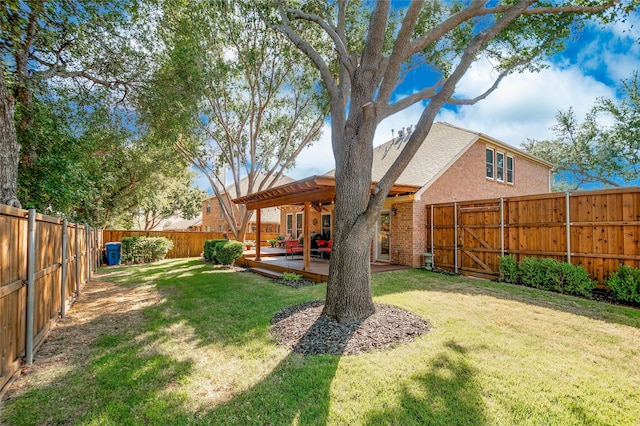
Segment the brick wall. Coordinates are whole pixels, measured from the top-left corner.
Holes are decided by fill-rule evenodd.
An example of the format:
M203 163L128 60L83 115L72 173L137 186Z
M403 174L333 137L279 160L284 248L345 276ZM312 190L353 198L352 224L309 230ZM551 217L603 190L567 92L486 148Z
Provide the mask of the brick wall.
M221 209L219 201L215 197L202 201L202 230L206 232L231 232L225 218L221 219ZM264 218L261 222L261 231L269 233L280 233L280 225L278 222L270 221L265 221ZM255 232L256 221L250 221L248 225L247 232ZM232 207L237 214L239 210L237 206L233 205ZM207 204L210 204L209 212L207 212Z
M421 198L429 203L438 203L513 196L535 194L549 192L549 168L528 159L513 152L505 152L514 157L514 183L512 184L486 178L485 148L488 146L484 143L478 142L467 151L422 194Z
M536 194L549 192L549 168L534 162L514 152L500 150L514 157L514 185L485 178L485 149L487 145L481 141L475 144L446 171L421 195L420 200L393 204L397 214L391 218L391 262L418 267L423 265L423 254L426 250L426 206L437 203Z

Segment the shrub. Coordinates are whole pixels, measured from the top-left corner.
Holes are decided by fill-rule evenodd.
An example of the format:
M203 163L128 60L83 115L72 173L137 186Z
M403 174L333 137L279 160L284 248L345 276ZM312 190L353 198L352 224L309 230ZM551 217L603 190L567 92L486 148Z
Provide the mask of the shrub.
M135 248L138 243L138 240L142 237L131 236L133 237L123 237L121 243L122 241L122 246L121 259L122 263L132 263L134 259Z
M563 293L583 296L587 297L591 296L595 284L584 267L578 265L574 265L564 262L557 262L558 268L555 275L561 278L556 285L556 291Z
M241 242L235 241L225 241L225 243L217 246L216 251L216 259L220 264L225 265L230 265L234 263L236 259L242 256L244 250L244 246Z
M122 263L149 263L164 259L168 251L173 248L173 242L165 237L126 237L122 239Z
M545 276L545 271L540 266L539 260L536 258L529 257L524 259L518 264L519 278L522 284L536 288L544 288Z
M519 264L512 255L501 258L500 271L500 280L505 282L514 283L518 283L539 289L556 291L563 293L584 296L590 296L595 284L585 269L581 266L577 266L551 258L534 258L532 257L524 258Z
M294 273L287 272L283 272L282 275L282 277L284 281L295 282L299 281L302 279L302 275Z
M229 241L225 239L213 239L211 240L205 240L204 246L203 253L205 260L215 263L220 263L217 257L217 252L219 247L227 243Z
M503 282L512 283L518 283L519 281L518 267L517 262L515 256L511 255L507 255L500 258L500 266L499 270L500 274L499 280Z
M640 268L635 268L625 265L620 265L618 269L608 277L605 283L610 288L613 293L615 298L621 301L640 303Z

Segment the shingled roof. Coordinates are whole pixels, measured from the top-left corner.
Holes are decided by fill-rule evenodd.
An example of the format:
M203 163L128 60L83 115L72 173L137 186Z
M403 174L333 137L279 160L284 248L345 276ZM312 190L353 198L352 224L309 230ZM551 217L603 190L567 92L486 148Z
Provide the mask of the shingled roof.
M427 137L403 172L397 180L396 184L424 187L431 184L468 150L471 146L481 138L494 145L502 147L506 150L517 153L530 159L551 167L549 163L543 161L502 142L484 134L460 128L447 123L435 122L432 127ZM380 181L402 150L410 135L408 131L375 148L373 154L372 181ZM328 176L335 176L335 169L327 173Z

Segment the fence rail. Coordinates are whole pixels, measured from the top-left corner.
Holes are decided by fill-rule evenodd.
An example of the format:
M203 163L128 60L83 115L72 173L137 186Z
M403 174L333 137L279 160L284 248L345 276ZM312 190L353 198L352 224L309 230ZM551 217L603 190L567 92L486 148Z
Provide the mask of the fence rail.
M439 267L474 275L494 277L499 274L499 256L512 254L519 260L525 257L551 257L585 267L592 277L598 280L600 287L606 277L617 269L621 263L636 267L640 266L640 188L623 188L619 189L543 194L539 195L441 204L427 206L426 240L428 249L434 256L434 264Z
M24 363L31 365L35 351L59 316L64 316L68 308L95 271L98 264L102 236L99 230L38 214L33 210L26 210L0 205L0 377L0 395L11 378L20 370Z
M203 251L204 241L212 239L223 239L225 235L221 232L203 232L181 231L139 231L117 230L103 230L104 243L113 242L121 242L122 238L134 236L155 237L164 237L172 241L174 245L173 249L167 253L167 258L200 257ZM267 240L276 238L279 235L275 233L267 233L261 232L261 246L265 246L269 245ZM255 233L246 233L246 239L255 241L256 237Z

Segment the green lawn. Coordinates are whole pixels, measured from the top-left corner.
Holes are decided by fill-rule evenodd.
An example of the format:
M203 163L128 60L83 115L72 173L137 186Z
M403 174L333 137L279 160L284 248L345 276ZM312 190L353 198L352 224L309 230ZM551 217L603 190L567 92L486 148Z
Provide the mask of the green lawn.
M300 356L276 345L269 333L270 316L284 307L324 297L325 285L294 289L276 284L250 273L221 271L198 260L180 259L149 265L102 269L102 277L130 290L149 285L161 294L158 302L142 310L142 320L131 321L92 340L83 355L52 372L32 374L33 389L6 402L0 420L1 424L85 424L118 425L161 424L352 425L356 424L529 425L640 424L640 310L558 295L522 287L440 275L418 270L385 273L372 276L375 301L403 307L429 320L433 330L412 343L384 351L356 356ZM98 318L105 322L119 319Z

